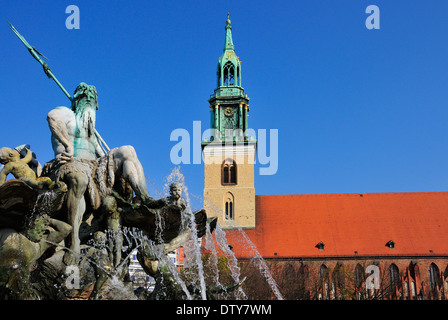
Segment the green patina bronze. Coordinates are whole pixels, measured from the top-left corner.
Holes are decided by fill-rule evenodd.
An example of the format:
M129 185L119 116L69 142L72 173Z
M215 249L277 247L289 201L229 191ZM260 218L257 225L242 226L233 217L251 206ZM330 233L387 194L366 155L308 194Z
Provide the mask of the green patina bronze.
M248 110L249 99L242 86L242 71L241 62L235 51L235 47L233 42L231 21L228 13L225 29L225 41L222 55L217 64L217 86L209 100L211 116L211 128L217 130L211 141L247 141L248 137L244 133L248 128ZM210 140L202 144L209 144Z

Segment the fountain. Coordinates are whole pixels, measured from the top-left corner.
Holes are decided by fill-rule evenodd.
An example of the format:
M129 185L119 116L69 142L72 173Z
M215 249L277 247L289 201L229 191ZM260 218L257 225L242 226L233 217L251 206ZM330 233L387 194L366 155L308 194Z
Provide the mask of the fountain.
M270 269L266 262L258 251L254 243L249 238L242 228L235 225L236 224L231 224L231 228L234 232L232 237L235 243L243 247L245 251L250 253L251 258L249 263L255 267L255 270L258 270L277 300L283 300L283 296L274 278L272 277ZM207 244L206 248L213 251L216 245L227 259L232 278L235 283L241 283L245 281L245 278L240 282L241 271L237 259L229 246L225 232L217 222L213 235L207 233ZM213 212L209 213L214 216L223 215L223 212L207 199L203 199L208 202L208 206ZM242 287L238 285L234 299L240 300L248 298Z
M83 215L79 230L81 243L79 254L71 248L68 234L73 231L68 221L66 207L68 188L64 181L58 181L55 188L33 188L18 176L0 185L0 273L1 299L137 299L128 278L129 256L137 249L139 262L147 274L157 279L155 289L142 295L146 299L248 299L241 286L240 271L237 260L230 248L225 233L214 218L207 218L205 210L193 211L190 205L190 198L183 175L177 166L167 178L164 188L164 197L150 202L153 206L157 203L156 209L145 206L139 197L133 197L130 202L125 199L126 195L123 191L123 181L107 196L102 198L101 205L95 211L90 204ZM254 260L279 299L283 299L265 263L245 234L240 230L243 239L253 253ZM36 243L46 243L50 246L33 261L18 263L25 248ZM44 225L45 232L33 239L28 235L34 227L32 221L44 216L53 221L54 226L48 220ZM182 273L166 255L181 247L184 251L185 259ZM14 260L7 244L8 234L11 239L22 237ZM224 258L230 275L226 284L221 280L219 262ZM59 225L59 238L51 240L46 234ZM78 257L77 263L68 264L63 260L67 253ZM200 240L203 236L205 240L204 248L208 253L208 259L204 260ZM26 279L20 284L17 279ZM23 246L23 241L28 242L27 246ZM4 162L1 152L0 161Z
M148 179L132 145L110 149L95 129L96 113L98 109L98 95L94 86L80 83L71 97L54 76L49 67L39 57L12 25L12 29L27 47L32 55L43 65L45 73L57 83L71 101L71 108L57 107L49 112L47 118L55 158L41 166L29 145L0 149L0 299L38 300L97 299L195 299L202 300L218 298L246 299L236 258L229 248L224 232L217 223L217 217L208 217L205 209L193 210L184 177L178 167L171 172L164 187L164 195L155 200L149 194L146 183ZM136 252L139 263L148 276L155 278L154 290L134 293L129 276L130 256ZM168 254L181 248L184 253L184 264L181 270L168 258ZM224 253L229 272L224 282L219 265L223 258L215 248ZM266 278L275 288L275 281L269 277L268 269L263 266ZM204 255L201 240L205 237L205 249L210 254ZM10 173L15 179L6 180Z
M208 298L203 274L200 245L197 240L216 227L216 218L208 218L204 209L193 212L190 208L186 186L178 169L168 179L182 179L177 182L169 181L169 195L156 200L149 195L143 170L134 149L130 146L104 150L94 128L98 105L95 87L82 83L76 88L72 102L72 109L59 107L50 111L47 118L52 136L52 142L55 158L42 167L28 144L13 148L0 148L0 162L2 166L0 174L0 294L2 299L85 299L134 298L130 285L128 277L129 255L137 249L139 262L147 274L157 279L158 285L150 298ZM186 270L195 275L188 285L183 282L177 269L166 256L170 252L178 249L182 246L187 253ZM5 181L10 173L16 178ZM187 198L187 202L182 197L183 191Z

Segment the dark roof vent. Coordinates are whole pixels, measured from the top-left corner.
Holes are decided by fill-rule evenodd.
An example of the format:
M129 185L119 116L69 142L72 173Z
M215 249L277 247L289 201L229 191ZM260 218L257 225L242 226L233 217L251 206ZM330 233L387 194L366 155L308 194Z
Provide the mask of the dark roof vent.
M324 247L325 245L322 241L318 243L315 247L322 251L324 250Z
M391 240L387 242L386 245L388 247L391 249L394 249L395 245L394 241Z

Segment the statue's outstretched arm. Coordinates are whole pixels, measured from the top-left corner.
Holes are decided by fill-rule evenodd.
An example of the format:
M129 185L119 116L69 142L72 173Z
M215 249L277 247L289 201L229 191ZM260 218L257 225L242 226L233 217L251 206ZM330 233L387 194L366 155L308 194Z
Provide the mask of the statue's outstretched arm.
M26 152L26 156L22 159L19 160L28 164L29 163L30 163L33 158L32 152L27 148L25 148L27 153Z

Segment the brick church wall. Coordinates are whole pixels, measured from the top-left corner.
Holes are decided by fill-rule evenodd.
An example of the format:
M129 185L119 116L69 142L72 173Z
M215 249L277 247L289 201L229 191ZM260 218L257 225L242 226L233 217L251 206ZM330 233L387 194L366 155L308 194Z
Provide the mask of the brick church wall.
M284 299L291 300L317 300L322 299L339 300L365 300L370 299L393 300L446 300L448 285L448 257L440 256L427 257L352 257L317 259L283 259L265 259ZM247 277L243 289L249 299L277 299L268 283L251 260L241 259L241 277ZM366 280L370 275L364 272L369 265L376 265L379 269L379 290L366 290ZM398 276L394 286L391 282L391 265L395 265L398 271ZM360 279L356 277L355 270L358 265L363 269ZM432 269L434 274L430 280L430 267L433 263ZM319 272L323 265L326 272Z

